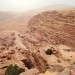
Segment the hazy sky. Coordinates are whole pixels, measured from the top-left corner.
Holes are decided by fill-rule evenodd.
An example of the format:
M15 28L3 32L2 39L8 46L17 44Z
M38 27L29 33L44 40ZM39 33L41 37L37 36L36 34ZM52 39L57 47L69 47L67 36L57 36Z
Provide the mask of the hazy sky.
M35 9L46 6L51 5L64 4L74 6L75 4L75 0L0 0L0 11L13 11L17 12L22 11L26 11L31 9Z

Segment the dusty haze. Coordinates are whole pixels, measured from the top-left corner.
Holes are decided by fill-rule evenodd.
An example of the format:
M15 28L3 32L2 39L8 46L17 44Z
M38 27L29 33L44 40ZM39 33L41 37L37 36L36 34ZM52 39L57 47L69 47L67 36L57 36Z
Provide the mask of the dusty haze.
M54 0L49 4L50 0L43 0L43 2L41 2L38 0L37 1L31 0L32 1L27 0L27 5L21 4L24 2L26 2L26 1L24 0L20 1L22 0L12 0L7 0L7 2L4 3L4 1L2 0L3 4L4 5L0 5L1 6L0 11L1 9L0 16L0 75L11 75L11 73L14 73L15 69L14 70L14 71L12 69L8 68L9 64L11 68L11 63L14 67L15 64L21 68L23 68L25 71L17 75L75 75L75 13L74 0L66 0L64 2L61 0L61 2L58 0L54 2ZM50 5L54 3L59 5ZM9 7L8 3L9 1L9 3L11 7ZM49 5L45 6L45 3ZM40 7L39 4L38 3L39 1L40 3ZM38 7L34 7L38 5L39 7ZM15 10L18 12L13 12ZM22 11L24 12L20 12L20 10ZM31 11L30 9L31 6ZM11 12L6 12L9 11ZM68 3L66 2L68 1ZM18 6L17 4L18 2ZM42 3L44 4L41 4ZM63 4L60 4L61 3ZM66 4L68 5L65 5ZM26 7L23 7L24 6ZM21 9L22 8L24 9Z

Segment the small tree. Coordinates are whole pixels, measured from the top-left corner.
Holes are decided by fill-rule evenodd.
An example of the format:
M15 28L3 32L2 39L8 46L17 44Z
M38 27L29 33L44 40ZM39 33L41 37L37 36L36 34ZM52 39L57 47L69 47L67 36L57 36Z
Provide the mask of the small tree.
M13 66L12 64L8 66L5 72L5 75L18 75L23 72L26 70L24 68L20 68L16 65Z

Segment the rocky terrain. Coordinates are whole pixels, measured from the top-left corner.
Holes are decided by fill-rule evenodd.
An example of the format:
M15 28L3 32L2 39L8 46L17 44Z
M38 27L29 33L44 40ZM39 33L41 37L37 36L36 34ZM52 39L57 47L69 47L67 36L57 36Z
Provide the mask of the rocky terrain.
M33 16L29 16L27 17L23 15L24 16L19 16L10 20L4 22L0 22L0 26L1 24L4 25L0 27L0 75L5 75L5 72L8 66L12 64L13 65L18 65L20 67L25 69L25 72L24 72L19 75L75 75L75 10L64 10L62 11L48 11L40 13L32 17Z

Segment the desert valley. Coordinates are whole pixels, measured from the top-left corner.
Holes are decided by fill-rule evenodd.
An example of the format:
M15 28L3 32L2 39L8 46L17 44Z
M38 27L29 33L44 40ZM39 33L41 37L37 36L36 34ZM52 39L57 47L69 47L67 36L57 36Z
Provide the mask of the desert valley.
M43 10L41 11L37 10L37 11L33 13L33 11L28 13L29 12L16 15L15 13L1 12L0 13L0 75L75 75L75 9L71 9L57 10L49 10L49 7L48 10Z

